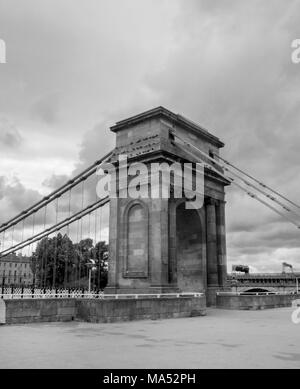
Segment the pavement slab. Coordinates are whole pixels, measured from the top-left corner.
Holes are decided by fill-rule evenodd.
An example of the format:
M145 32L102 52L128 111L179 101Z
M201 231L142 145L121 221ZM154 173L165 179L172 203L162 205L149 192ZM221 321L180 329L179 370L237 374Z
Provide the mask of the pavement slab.
M207 316L187 318L110 323L63 322L51 323L40 323L20 325L0 325L0 368L70 368L74 369L95 368L109 369L128 368L152 369L159 368L209 368L300 368L300 324L294 324L291 319L292 307L256 311L239 311L216 309L207 309Z

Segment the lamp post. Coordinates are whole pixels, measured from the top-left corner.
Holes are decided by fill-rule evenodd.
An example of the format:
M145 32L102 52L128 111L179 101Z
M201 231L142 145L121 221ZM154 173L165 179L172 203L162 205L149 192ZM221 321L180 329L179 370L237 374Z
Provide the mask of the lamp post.
M91 291L91 279L92 271L96 270L95 264L95 260L90 258L90 259L87 260L89 261L86 265L88 268L88 293L92 292Z

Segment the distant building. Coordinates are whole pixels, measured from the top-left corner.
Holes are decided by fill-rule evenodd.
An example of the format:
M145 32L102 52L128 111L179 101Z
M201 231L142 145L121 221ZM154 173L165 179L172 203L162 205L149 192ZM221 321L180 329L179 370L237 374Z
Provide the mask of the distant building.
M21 254L17 255L16 254L12 254L8 256L0 259L0 283L7 285L29 285L33 283L33 273L30 265L31 259L30 257L22 256Z

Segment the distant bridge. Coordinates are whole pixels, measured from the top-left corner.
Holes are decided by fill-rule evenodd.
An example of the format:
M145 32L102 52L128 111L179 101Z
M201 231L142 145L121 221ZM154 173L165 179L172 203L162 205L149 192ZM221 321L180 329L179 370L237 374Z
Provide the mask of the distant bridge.
M243 292L293 292L297 290L299 284L300 278L300 272L295 273L264 273L242 274L229 274L227 278L229 286L231 287L232 291Z

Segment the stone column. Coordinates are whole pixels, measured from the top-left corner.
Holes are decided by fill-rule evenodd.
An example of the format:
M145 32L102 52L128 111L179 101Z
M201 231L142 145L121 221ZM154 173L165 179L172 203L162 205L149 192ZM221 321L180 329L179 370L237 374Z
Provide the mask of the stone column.
M105 289L106 293L115 293L118 286L117 274L119 242L118 230L119 218L119 198L111 198L110 201L109 229L109 258L108 265L109 269L108 270L108 285Z
M206 213L207 235L207 287L218 287L218 270L217 265L218 261L217 248L217 239L216 216L216 203L214 199L208 198L206 202Z
M225 219L225 201L219 201L216 208L217 233L217 238L218 268L218 282L221 287L225 287L227 280L227 270L226 247L226 242Z
M177 266L176 245L176 234L177 230L176 215L176 205L175 201L170 202L169 211L169 281L171 285L173 285L177 286Z
M150 220L150 248L149 246L150 254L150 264L151 268L150 272L151 276L151 286L158 288L168 287L169 280L168 279L168 241L168 199L156 199L151 201Z

